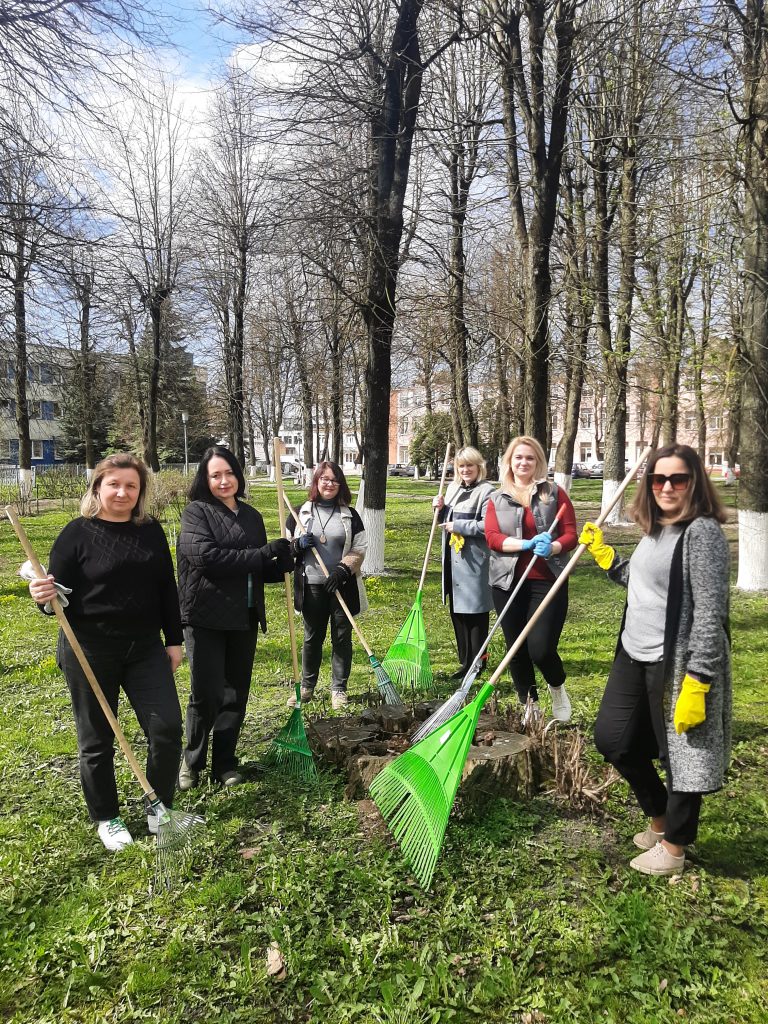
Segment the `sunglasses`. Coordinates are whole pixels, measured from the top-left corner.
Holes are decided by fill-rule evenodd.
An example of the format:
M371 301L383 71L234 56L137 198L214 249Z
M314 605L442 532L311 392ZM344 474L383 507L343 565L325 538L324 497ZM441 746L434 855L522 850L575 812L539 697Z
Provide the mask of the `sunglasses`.
M691 479L691 475L687 473L674 473L668 476L663 474L655 473L651 473L648 478L650 483L651 489L655 492L661 492L668 481L674 491L683 491L687 489Z

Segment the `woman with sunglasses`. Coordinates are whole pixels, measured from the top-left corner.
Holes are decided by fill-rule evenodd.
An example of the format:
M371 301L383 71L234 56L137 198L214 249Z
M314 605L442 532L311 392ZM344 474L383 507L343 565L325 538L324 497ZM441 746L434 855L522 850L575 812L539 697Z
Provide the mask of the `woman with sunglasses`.
M595 744L603 755L629 783L643 812L650 818L648 827L633 838L641 853L630 862L633 869L649 875L672 875L684 870L686 846L695 842L703 794L721 789L729 758L731 717L731 683L728 615L729 597L729 550L721 525L727 516L696 452L686 445L672 444L652 453L630 510L644 535L629 560L619 556L604 541L601 529L587 522L579 539L613 580L627 587L628 595L615 657L595 725ZM666 773L665 787L653 762L657 757Z
M351 503L350 489L341 467L334 462L322 460L315 469L309 490L308 500L295 513L304 531L297 530L294 518L288 521L288 531L294 535L294 548L297 560L294 581L295 608L303 614L304 638L302 653L301 700L306 703L314 697L322 659L322 650L330 621L332 654L331 702L334 709L341 710L348 705L347 685L352 663L352 627L336 597L338 591L354 616L365 609L367 604L360 574L367 544L363 522ZM326 579L311 549L316 549L329 573ZM287 702L293 707L295 695Z

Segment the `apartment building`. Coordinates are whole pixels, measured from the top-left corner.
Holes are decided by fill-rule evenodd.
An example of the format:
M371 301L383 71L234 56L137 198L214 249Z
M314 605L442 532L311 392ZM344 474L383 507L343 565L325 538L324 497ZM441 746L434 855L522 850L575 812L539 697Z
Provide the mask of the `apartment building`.
M30 351L27 368L27 391L33 466L53 465L62 459L57 447L63 434L61 420L62 384L57 360L60 353L50 349L34 349ZM15 362L8 358L0 357L0 464L18 465L19 455L19 442L16 421L15 378L16 372Z

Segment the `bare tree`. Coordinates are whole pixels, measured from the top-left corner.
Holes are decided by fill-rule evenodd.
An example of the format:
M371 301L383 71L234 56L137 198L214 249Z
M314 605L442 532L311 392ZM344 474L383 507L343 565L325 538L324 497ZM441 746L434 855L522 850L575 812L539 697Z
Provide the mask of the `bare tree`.
M729 98L741 132L741 156L740 171L744 195L743 214L744 251L744 296L742 326L743 378L741 396L739 527L740 550L738 585L747 590L768 589L768 12L762 0L721 0L728 19L724 36L727 52L740 76L740 98L731 93Z
M493 41L501 78L506 152L506 168L513 228L523 261L525 310L525 363L524 430L549 448L549 386L551 270L550 261L552 237L554 232L573 75L578 0L500 0L493 8Z
M229 71L215 98L212 119L212 135L200 157L198 221L203 230L197 236L206 292L216 317L226 383L227 431L230 447L241 464L245 465L244 422L246 399L244 376L245 350L245 321L255 253L268 245L266 205L268 167L259 139L259 115L253 85L242 71L236 68Z
M161 79L155 96L148 88L143 102L136 105L131 119L112 128L111 179L103 197L116 227L110 246L116 279L115 289L125 303L129 284L149 324L151 341L145 395L137 395L138 408L142 421L144 459L153 470L158 470L157 423L164 318L170 298L177 286L182 259L189 257L182 243L182 224L188 208L189 192L189 169L185 164L187 133L176 102L173 89ZM127 332L138 387L140 383L133 330ZM123 321L130 328L132 312L126 311Z

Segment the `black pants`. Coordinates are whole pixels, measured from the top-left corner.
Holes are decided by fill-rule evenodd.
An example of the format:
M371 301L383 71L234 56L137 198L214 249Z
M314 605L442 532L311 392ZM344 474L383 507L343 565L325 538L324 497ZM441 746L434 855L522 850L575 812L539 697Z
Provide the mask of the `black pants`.
M489 612L479 613L458 613L454 611L451 604L450 614L454 629L456 639L459 662L462 669L466 673L472 665L488 634L489 628Z
M78 639L113 712L117 714L120 688L124 690L148 742L146 774L159 799L167 806L172 806L181 748L182 728L181 711L169 660L159 635L133 639L119 638ZM89 814L94 821L110 820L120 814L114 768L114 734L64 634L59 633L57 661L65 676L70 692L77 731L81 782Z
M205 769L210 739L211 745L211 773L216 778L238 766L236 748L247 707L257 639L257 627L254 621L252 628L245 630L213 630L198 626L187 626L184 631L186 647L191 671L191 694L186 716L186 746L184 758L189 769L199 772Z
M664 679L662 663L639 662L629 657L623 649L619 649L608 679L595 725L594 738L597 749L629 783L643 812L650 817L666 816L665 840L675 845L686 845L696 841L702 794L676 792L668 763L666 731L663 708ZM666 771L667 783L666 788L653 763L657 757Z
M538 692L535 680L535 667L539 669L548 685L559 688L565 681L565 670L557 650L568 608L568 591L566 583L560 588L552 602L544 611L516 655L510 660L509 669L519 700L524 703L529 699L538 701ZM508 650L512 646L527 623L551 589L554 581L527 579L501 623ZM512 592L493 586L492 595L497 615L501 612Z
M302 686L313 690L317 683L322 657L322 649L330 620L332 655L332 691L345 692L352 664L352 627L335 595L328 594L322 585L304 585L302 612L304 621L304 638L302 652Z

